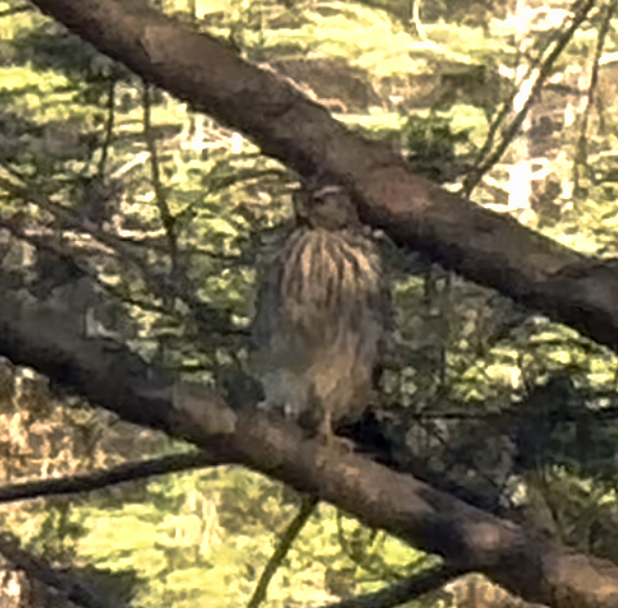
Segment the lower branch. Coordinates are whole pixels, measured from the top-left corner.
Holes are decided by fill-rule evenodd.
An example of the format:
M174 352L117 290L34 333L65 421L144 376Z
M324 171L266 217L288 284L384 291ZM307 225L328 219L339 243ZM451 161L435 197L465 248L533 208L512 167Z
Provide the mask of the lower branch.
M273 554L266 565L259 580L253 595L247 605L247 608L257 608L266 598L267 587L288 553L293 543L314 511L319 499L312 496L303 496L300 509L283 534Z
M86 474L60 478L54 478L0 486L0 503L8 503L28 499L87 492L130 481L165 474L227 463L223 460L207 452L190 452L192 453L171 455L136 463L129 463L120 465L109 470L96 471Z

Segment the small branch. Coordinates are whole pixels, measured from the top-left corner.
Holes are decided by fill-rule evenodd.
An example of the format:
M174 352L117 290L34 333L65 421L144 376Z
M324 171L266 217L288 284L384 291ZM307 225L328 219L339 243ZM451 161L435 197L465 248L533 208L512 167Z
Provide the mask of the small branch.
M323 606L323 608L390 608L413 600L424 594L438 589L466 572L455 567L443 565L415 575L403 581L398 582L379 591L358 596Z
M102 152L100 160L98 164L97 173L100 176L104 176L108 157L109 149L114 135L115 117L116 86L116 82L115 78L110 78L108 83L109 87L107 93L107 110L108 110L104 127L104 135L102 147Z
M605 7L605 13L601 22L597 38L597 43L593 60L589 85L587 93L587 97L586 106L583 112L579 129L579 134L573 171L574 172L575 192L579 191L579 177L577 169L578 165L587 165L587 134L590 115L595 101L595 96L598 84L598 79L600 62L608 35L612 20L617 8L617 2L614 0Z
M95 238L98 242L111 250L126 263L133 265L138 269L144 281L153 292L165 302L169 301L171 295L183 301L191 311L195 320L206 330L219 334L235 333L228 314L224 311L216 309L200 300L189 286L180 285L178 281L171 280L166 276L161 276L154 273L151 267L138 252L144 250L143 246L109 233L99 228L92 222L81 219L73 211L38 194L34 185L18 186L6 180L0 179L1 184L13 197L32 202L42 209L48 212L74 230L83 232Z
M0 227L10 232L14 237L27 243L39 250L47 250L61 257L69 257L84 275L88 276L90 280L105 292L119 301L139 307L143 310L171 316L170 310L145 299L128 297L115 286L100 280L98 273L92 270L91 266L81 261L84 256L84 251L87 245L92 251L88 255L100 254L112 256L115 252L107 250L106 246L96 241L85 243L81 241L74 246L70 246L65 242L57 242L49 238L53 231L42 228L34 230L26 229L20 221L13 218L5 218L0 215ZM79 255L76 251L79 246Z
M217 465L226 464L226 459L206 452L194 452L184 454L178 454L140 462L120 465L109 470L103 470L95 471L89 474L21 483L0 487L0 504L43 497L88 492L125 482L166 474Z
M265 600L268 586L276 572L288 553L293 543L314 511L319 499L313 496L303 496L300 508L297 514L290 523L284 532L276 548L264 569L256 587L253 595L247 604L247 608L256 608Z
M152 101L151 94L151 87L148 83L144 82L142 99L143 103L143 114L144 136L150 159L152 185L154 190L156 203L167 238L172 268L172 276L175 277L178 270L178 252L176 228L176 220L170 210L161 179L161 175L157 151L156 144L152 130L151 117L151 107Z
M530 108L551 72L555 63L564 49L571 40L582 23L595 5L595 0L586 0L575 13L570 25L556 42L554 47L540 66L535 68L536 76L527 97L520 110L509 125L505 128L501 139L491 154L485 146L479 154L479 159L487 152L487 156L470 172L464 181L461 190L467 197L480 181L485 173L491 169L499 160L518 133L527 115ZM510 110L509 106L503 110L504 116Z

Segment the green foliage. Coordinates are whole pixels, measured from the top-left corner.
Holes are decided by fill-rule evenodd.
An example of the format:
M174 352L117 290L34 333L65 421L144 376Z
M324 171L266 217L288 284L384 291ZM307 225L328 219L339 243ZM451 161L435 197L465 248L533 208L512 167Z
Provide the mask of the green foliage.
M150 483L147 503L127 503L101 517L99 510L83 507L74 513L80 522L89 523L88 533L79 542L79 557L104 569L122 570L133 569L141 583L140 602L148 606L163 595L175 605L193 605L207 601L216 601L223 606L245 603L255 584L260 571L272 553L276 540L298 508L299 497L279 485L236 468L226 468L208 472L168 476L165 480ZM269 588L269 605L282 606L291 600L319 602L329 599L322 586L334 585L335 589L371 589L380 579L396 579L419 567L417 554L393 539L368 531L352 521L343 522L333 508L324 506L309 521L286 558L282 568ZM364 556L364 542L370 539L370 555ZM347 573L347 583L342 587L341 573ZM334 583L335 573L339 573L339 584ZM360 575L361 585L357 588L356 575Z
M0 47L0 262L18 286L28 285L37 269L36 233L49 237L100 281L101 291L114 300L113 326L126 322L133 328L125 340L142 355L180 373L215 382L228 367L243 369L256 263L263 241L289 214L289 187L295 178L247 141L151 87L34 11L7 12L0 20L3 43ZM505 152L489 165L471 197L497 210L508 211L566 245L586 253L616 255L614 111L591 116L586 130L576 121L552 132L551 146L530 134L575 101L544 88L545 106L534 107L528 128L530 147L513 145L508 132L515 113L509 102L518 90L523 57L542 62L544 45L561 33L555 26L522 40L521 24L500 5L425 2L414 19L398 1L364 3L262 2L234 0L196 4L191 22L228 43L247 59L271 62L325 103L335 101L339 118L351 128L394 146L425 175L454 189L465 173L484 164L504 136ZM595 417L616 390L615 356L568 330L453 276L416 255L383 243L393 279L401 354L388 369L383 382L386 403L395 406L420 458L439 464L445 476L491 495L515 480L528 493L522 509L529 520L576 546L615 558L616 522L614 424ZM224 467L140 482L73 500L51 500L4 510L3 524L18 531L27 547L60 564L88 564L119 574L122 594L135 592L138 605L233 606L247 603L276 544L299 509L300 498L290 490L236 467ZM181 449L153 435L121 426L54 391L39 377L18 380L12 367L0 364L1 470L4 479L71 474L141 456ZM322 505L296 539L268 589L268 606L312 605L378 588L431 566L429 558ZM583 66L596 42L598 22L582 29L554 67L557 76L568 66ZM518 195L514 169L528 163L533 152L548 170L548 178L533 179L525 211L507 206ZM606 77L598 92L607 110L614 108L615 92ZM185 14L183 3L163 2L169 13ZM569 383L556 392L554 379L567 375Z

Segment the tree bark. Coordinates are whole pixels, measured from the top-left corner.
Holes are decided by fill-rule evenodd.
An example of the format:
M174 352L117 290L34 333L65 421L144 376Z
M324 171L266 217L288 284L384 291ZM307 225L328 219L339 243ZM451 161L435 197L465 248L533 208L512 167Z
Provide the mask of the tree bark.
M246 135L259 145L263 152L282 161L305 177L319 174L345 185L357 196L363 221L384 229L398 243L427 253L432 259L474 281L493 288L561 323L566 323L596 341L618 351L618 260L600 260L579 254L523 226L510 217L489 211L414 174L401 158L384 145L364 140L330 117L327 111L270 71L244 62L227 47L206 35L196 33L136 1L129 3L107 0L34 0L35 4L102 51L125 64L136 73ZM581 10L589 10L593 3L587 1Z
M525 599L561 608L614 608L618 603L618 567L607 561L575 553L558 544L536 538L524 528L481 511L407 475L397 473L359 456L328 449L314 441L304 441L297 427L273 420L252 408L237 410L223 427L219 417L208 414L222 407L221 400L205 391L202 405L197 403L193 385L190 392L190 405L184 413L174 401L171 380L165 371L149 366L123 346L104 339L82 337L71 316L51 307L24 301L6 289L0 299L0 352L15 363L28 365L74 389L90 401L115 412L124 419L165 431L171 435L191 441L213 455L213 460L239 463L334 504L370 526L381 528L422 549L443 556L447 563L458 570L480 572Z
M193 32L141 4L106 0L34 0L35 4L110 56L123 62L136 73L246 134L267 153L306 176L320 174L346 185L357 196L364 221L384 229L400 244L420 249L445 266L577 328L595 340L616 349L618 345L618 274L610 263L589 259L519 225L515 220L483 209L417 176L389 148L363 140L330 117L327 111L271 72L246 63L214 39ZM163 371L152 369L118 344L112 348L106 340L81 339L70 316L24 301L7 291L0 300L0 352L16 363L28 365L73 388L92 402L116 412L125 419L167 431L231 461L238 462L333 503L372 526L383 528L420 548L440 554L454 566L482 572L524 598L562 608L618 606L618 568L609 562L573 553L559 545L535 538L523 528L489 515L415 480L353 455L341 455L301 439L294 430L249 410L239 412L231 429L214 436L205 425L190 424L173 406L169 379Z

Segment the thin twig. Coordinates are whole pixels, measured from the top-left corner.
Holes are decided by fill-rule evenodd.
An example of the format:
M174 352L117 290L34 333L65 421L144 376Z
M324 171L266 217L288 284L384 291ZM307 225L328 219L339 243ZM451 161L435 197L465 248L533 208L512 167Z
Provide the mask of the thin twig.
M595 0L586 0L575 14L570 25L556 43L554 47L545 60L536 71L536 77L528 95L520 110L509 125L505 128L501 139L494 150L486 156L485 160L481 161L467 176L461 189L465 196L469 196L472 191L480 181L485 173L491 169L500 159L521 128L531 106L552 70L555 63L566 46L570 42L581 23L585 20L595 4Z
M102 470L94 471L88 474L59 478L47 479L4 486L0 488L0 503L6 503L49 496L53 496L88 492L104 488L121 483L142 479L154 476L218 465L229 464L229 461L203 451L171 455L135 463L123 464L108 470Z
M417 598L422 595L440 588L467 571L455 567L442 565L412 576L404 581L398 582L379 591L361 595L323 606L323 608L390 608L407 602Z
M288 553L293 543L314 511L315 508L318 503L318 499L313 496L303 496L300 509L283 534L276 548L264 569L256 587L253 595L247 604L247 608L256 608L265 600L268 586L276 572Z
M155 196L156 203L161 219L168 243L170 259L171 259L172 276L175 276L179 270L178 265L178 252L176 228L176 219L171 212L167 200L161 179L161 174L156 145L153 134L151 119L151 108L152 104L151 91L151 87L148 83L144 82L142 99L143 103L143 127L144 136L149 155L151 170L151 180Z
M574 192L578 192L578 184L579 178L577 167L582 165L587 166L587 134L590 115L594 104L596 91L598 84L598 80L600 61L609 31L612 19L616 11L617 5L616 0L605 6L605 14L601 23L597 39L597 43L593 60L590 81L587 94L586 106L582 114L576 150L576 156L573 169L575 188Z

